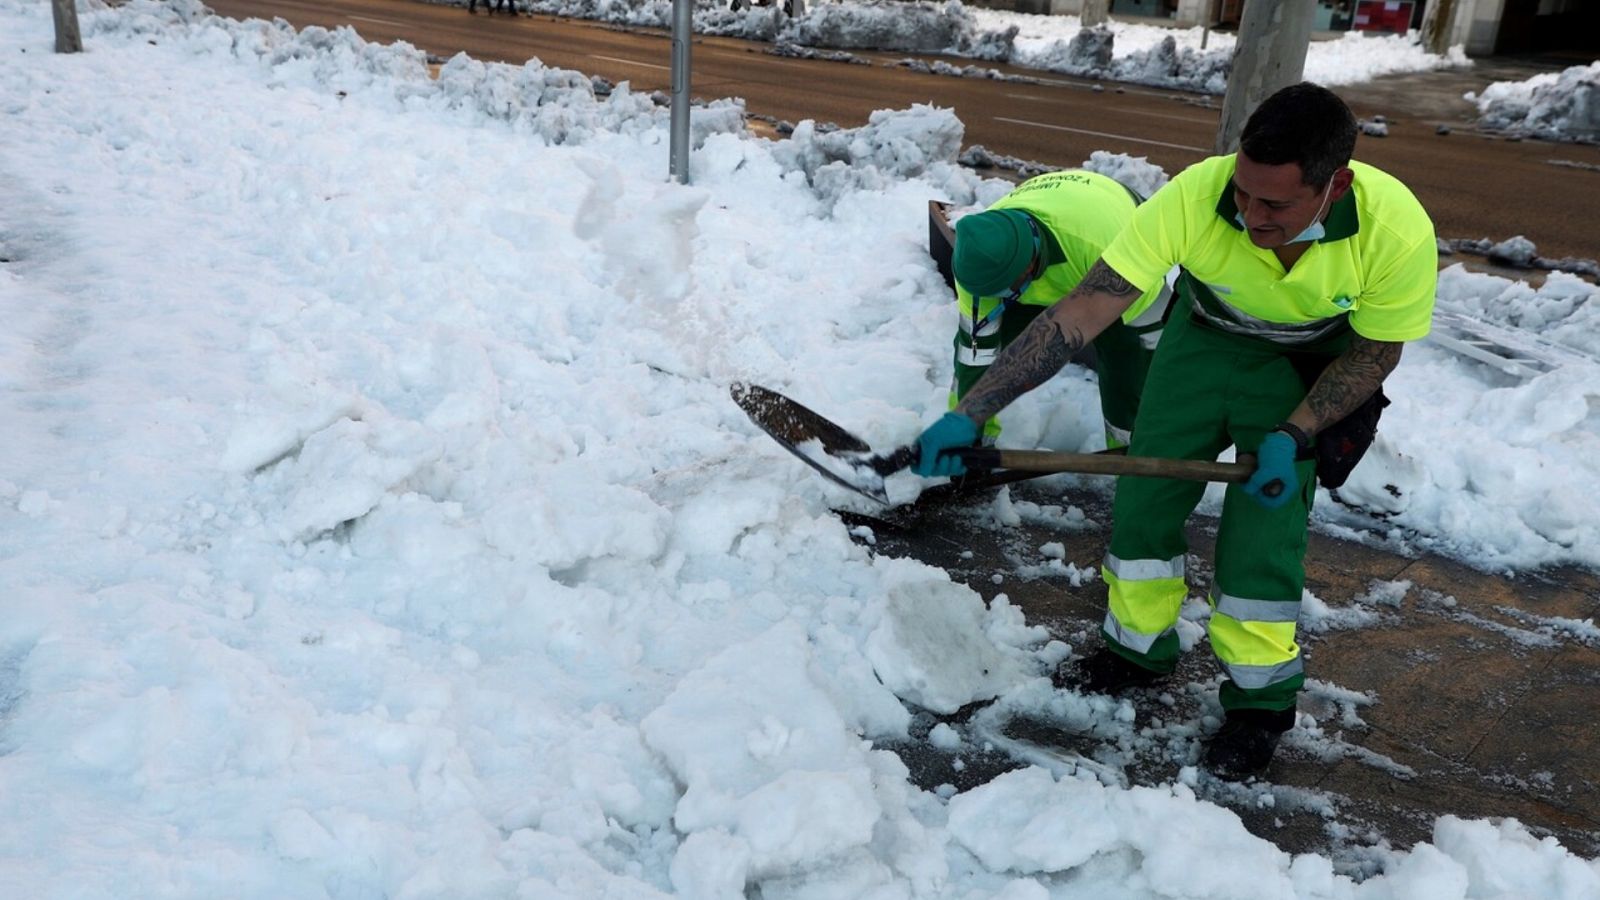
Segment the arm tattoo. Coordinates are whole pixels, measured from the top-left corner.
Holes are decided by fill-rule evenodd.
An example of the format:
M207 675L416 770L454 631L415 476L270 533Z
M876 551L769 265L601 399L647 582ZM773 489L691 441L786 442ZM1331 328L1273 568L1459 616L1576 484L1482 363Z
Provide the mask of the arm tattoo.
M1319 431L1347 416L1375 393L1389 373L1393 371L1401 356L1403 344L1398 342L1373 341L1356 335L1348 349L1325 369L1307 396L1306 405L1317 419L1313 431Z
M1003 350L989 369L958 404L956 410L982 424L1022 394L1038 386L1058 372L1085 343L1081 332L1073 330L1069 336L1047 312L1035 318L1015 341ZM1072 302L1070 297L1060 303Z
M1035 318L1016 340L1004 348L989 369L959 402L955 409L980 423L985 422L1022 394L1039 386L1058 372L1089 341L1075 311L1095 295L1109 297L1127 307L1141 292L1101 260L1097 260L1076 287L1047 311Z
M1118 297L1137 296L1140 292L1137 288L1101 260L1097 260L1085 276L1076 290L1097 291Z

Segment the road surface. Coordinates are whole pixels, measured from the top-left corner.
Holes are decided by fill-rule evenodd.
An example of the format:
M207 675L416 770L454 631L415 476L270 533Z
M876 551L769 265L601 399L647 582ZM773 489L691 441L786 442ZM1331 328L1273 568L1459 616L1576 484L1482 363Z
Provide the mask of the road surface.
M1031 84L924 74L894 64L908 53L857 53L873 65L782 58L766 53L770 46L733 38L696 37L692 52L694 95L701 98L744 97L749 112L792 122L808 119L851 127L864 124L870 112L925 103L953 109L966 126L965 142L1001 154L1058 166L1080 165L1094 149L1145 156L1171 174L1209 154L1217 122L1219 99L1130 85L1106 84L1097 92L1092 82L1003 65L981 66L1042 79ZM1595 228L1595 197L1600 195L1600 147L1510 140L1474 133L1464 117L1472 113L1468 104L1410 108L1393 91L1346 88L1358 116L1386 115L1390 136L1361 138L1356 156L1398 176L1422 199L1443 238L1530 238L1542 256L1600 259L1600 228ZM632 84L637 91L670 90L670 38L666 32L539 16L470 15L464 8L404 0L208 0L217 13L237 18L278 16L296 25L353 26L365 39L386 43L401 39L443 58L463 51L478 59L521 64L528 59ZM1435 133L1443 121L1455 126L1449 136Z

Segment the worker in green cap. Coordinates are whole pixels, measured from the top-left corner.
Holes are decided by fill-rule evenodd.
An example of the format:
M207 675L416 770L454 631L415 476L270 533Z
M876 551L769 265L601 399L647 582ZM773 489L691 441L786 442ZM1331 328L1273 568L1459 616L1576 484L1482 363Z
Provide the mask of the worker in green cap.
M1070 170L1044 174L1025 181L986 210L958 218L951 261L960 313L955 339L954 376L949 404L953 409L1001 351L1041 313L1072 291L1131 217L1141 198L1116 180L1090 171ZM1164 282L1153 287L1142 314L1134 321L1112 325L1092 343L1107 447L1125 447L1129 442L1146 373L1165 317L1171 289ZM989 419L983 428L983 442L993 444L1001 429L997 419Z

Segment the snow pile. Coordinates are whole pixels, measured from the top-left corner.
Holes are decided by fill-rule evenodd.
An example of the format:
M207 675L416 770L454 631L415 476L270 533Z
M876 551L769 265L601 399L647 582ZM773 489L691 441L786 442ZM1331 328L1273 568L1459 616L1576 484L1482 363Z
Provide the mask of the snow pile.
M1018 59L1017 63L1065 74L1212 93L1225 92L1232 51L1216 49L1204 51L1191 47L1180 47L1175 36L1169 34L1151 46L1116 57L1113 33L1085 30L1067 42L1054 41Z
M1228 898L1263 885L1300 898L1512 894L1579 898L1600 891L1600 868L1519 827L1440 819L1433 843L1390 857L1387 872L1357 887L1319 856L1286 857L1181 785L1118 792L1028 771L949 799L915 788L902 761L873 744L904 737L911 704L953 709L998 695L1070 698L1042 677L1063 651L1006 602L990 603L926 564L869 555L829 510L834 490L762 436L726 395L730 381L755 378L811 403L879 447L904 441L942 412L949 373L950 297L925 250L927 200L986 203L1008 186L944 172L953 123L930 109L883 117L840 148L819 137L774 143L712 129L692 159L693 186L668 183L662 113L622 90L604 99L570 73L449 62L433 82L413 50L364 45L352 33L210 19L191 4L136 2L86 14L91 52L55 56L45 4L0 0L0 55L29 63L0 67L0 313L0 414L11 436L0 462L0 865L10 896L1039 898L1059 894ZM1467 552L1587 559L1597 544L1582 517L1570 546L1523 522L1561 512L1546 489L1508 513L1506 499L1540 470L1575 504L1600 480L1585 403L1592 378L1492 390L1480 369L1426 350L1401 367L1412 403L1447 418L1390 435L1397 451L1434 461L1456 439L1514 459L1510 469L1446 457L1446 490L1417 498L1412 526L1459 533ZM1076 369L1035 394L1007 426L1018 441L1079 445L1099 431L1092 378ZM815 185L842 169L876 174L828 192Z
M1575 274L1600 279L1600 263L1593 259L1571 257L1551 258L1540 256L1534 243L1521 234L1511 238L1497 241L1486 238L1440 240L1440 254L1463 252L1487 257L1492 263L1516 268L1539 269Z
M1469 359L1428 340L1408 347L1405 360L1385 385L1394 404L1385 412L1373 450L1338 492L1339 498L1382 513L1421 544L1482 566L1519 568L1567 563L1600 566L1600 527L1590 513L1600 502L1595 459L1600 452L1600 353L1594 320L1600 309L1600 289L1573 276L1555 272L1537 290L1523 282L1473 273L1456 264L1440 272L1438 312L1483 321L1491 334L1499 327L1515 354L1519 347L1542 348L1550 366L1535 378L1510 379L1496 366Z
M1109 62L1103 37L1084 30L1077 16L1043 16L974 8L971 12L981 29L1017 28L1014 53L1006 60L1012 64L1078 75L1215 93L1223 92L1237 36L1226 32L1204 33L1204 28L1172 28L1113 20L1101 27L1110 33ZM1427 53L1417 34L1374 36L1350 33L1331 40L1315 40L1308 49L1305 78L1327 85L1353 84L1389 74L1471 65L1461 46L1443 56Z
M1476 104L1480 115L1479 124L1485 127L1554 140L1600 141L1600 60L1584 66L1574 66L1558 73L1543 73L1521 82L1496 82L1489 85L1480 93L1468 92L1464 98Z
M1439 292L1441 308L1466 313L1478 318L1529 332L1546 340L1600 360L1600 287L1568 273L1552 272L1537 289L1524 281L1472 273L1459 264L1441 270Z
M1082 28L1080 17L1025 14L966 6L956 0L877 0L807 3L805 15L794 19L782 13L780 4L734 10L724 0L695 0L694 27L696 33L731 36L823 50L865 49L946 54L1080 76L1213 93L1224 93L1236 37L1220 31L1204 37L1202 28L1178 29L1113 21L1092 30ZM1373 36L1350 32L1334 40L1314 41L1308 50L1305 77L1326 85L1352 84L1389 74L1471 65L1460 46L1443 56L1427 53L1417 34ZM528 6L536 12L636 26L671 27L671 0L535 0ZM945 69L940 73L989 78L982 69Z
M773 147L772 154L785 168L802 172L829 207L844 195L866 190L881 189L909 178L925 177L939 184L943 193L952 194L965 204L974 201L980 179L957 163L964 132L963 123L949 110L919 104L905 111L876 110L869 115L868 125L855 129L824 129L809 119L797 125L789 138Z
M896 0L878 0L864 3L820 3L808 7L805 15L784 31L784 38L806 46L840 49L872 49L929 53L948 52L970 56L977 33L971 13L958 2L939 3ZM1003 42L990 41L984 44L987 59L999 58L1009 47Z

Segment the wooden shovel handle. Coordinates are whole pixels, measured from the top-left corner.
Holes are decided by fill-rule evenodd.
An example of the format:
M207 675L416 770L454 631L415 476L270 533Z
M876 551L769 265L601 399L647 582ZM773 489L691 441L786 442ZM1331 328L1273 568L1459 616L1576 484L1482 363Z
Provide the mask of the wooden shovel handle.
M1053 473L1071 473L1138 476L1235 483L1247 481L1255 470L1253 458L1233 463L1180 459L1023 450L1003 450L992 448L972 448L954 451L971 467Z

